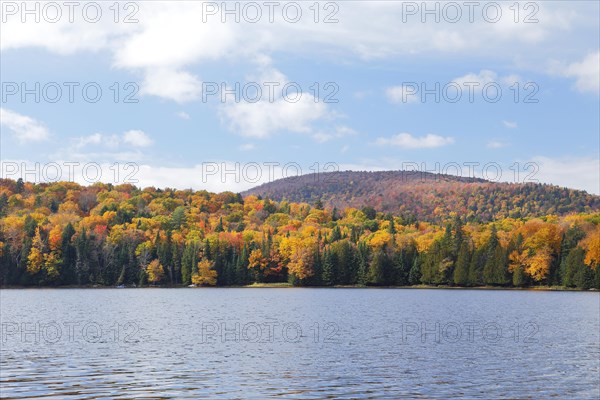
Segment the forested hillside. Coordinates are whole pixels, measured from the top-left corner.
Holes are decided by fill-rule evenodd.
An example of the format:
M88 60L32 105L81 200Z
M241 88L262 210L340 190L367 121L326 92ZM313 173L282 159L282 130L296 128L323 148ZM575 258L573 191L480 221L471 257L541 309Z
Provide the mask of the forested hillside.
M292 202L307 202L312 204L320 200L325 207L343 209L347 207L359 208L369 204L378 211L392 213L412 221L442 222L451 213L458 213L469 221L489 222L495 219L539 217L550 214L564 215L575 212L600 212L600 196L595 196L582 191L541 184L521 184L495 183L479 179L473 179L427 173L399 171L363 172L346 171L298 176L274 181L242 193L244 195L259 195L277 200L285 199Z
M545 187L516 188L515 198L507 199L508 191L495 192L484 183L473 191L496 199L493 203L508 214L491 222L476 222L467 212L437 211L435 222L379 212L368 206L340 209L324 207L319 203L293 203L231 193L216 194L203 191L139 188L129 185L114 186L102 183L87 187L72 183L33 184L20 181L0 180L0 284L5 285L241 285L257 282L289 282L296 285L414 285L420 284L474 286L484 285L505 286L561 285L568 287L591 288L600 286L600 213L576 213L560 216L550 214L535 218L521 218L526 210L551 210L562 213L570 206L578 211L597 208L597 199L579 192ZM437 200L447 209L457 209L453 202L466 194L448 189L449 197ZM517 205L521 211L518 218L504 201Z

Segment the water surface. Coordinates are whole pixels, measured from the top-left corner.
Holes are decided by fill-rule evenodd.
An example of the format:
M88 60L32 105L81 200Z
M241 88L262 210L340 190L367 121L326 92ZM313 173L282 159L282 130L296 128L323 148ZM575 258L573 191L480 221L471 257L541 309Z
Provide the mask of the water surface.
M600 396L600 293L584 292L477 291L473 290L299 289L95 289L0 290L0 304L2 329L0 382L1 398L186 398L424 398L431 399L562 398L595 399Z

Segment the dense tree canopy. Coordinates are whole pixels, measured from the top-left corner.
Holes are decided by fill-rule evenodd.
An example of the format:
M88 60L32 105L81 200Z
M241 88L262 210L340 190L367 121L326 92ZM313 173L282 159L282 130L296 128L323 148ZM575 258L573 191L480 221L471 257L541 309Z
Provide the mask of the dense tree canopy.
M247 191L246 195L260 195L277 200L286 200L296 202L306 202L332 208L344 209L350 207L362 209L369 219L373 219L369 212L388 212L401 217L407 222L422 221L441 223L452 213L458 213L469 222L488 222L502 218L525 218L542 217L549 214L562 215L584 212L600 212L600 197L581 191L550 185L529 183L525 184L493 182L483 180L421 172L399 171L383 171L373 172L345 171L295 176L270 182Z
M66 182L37 184L0 180L0 284L5 285L243 285L255 282L289 282L295 285L405 285L510 286L555 285L583 288L600 288L600 212L576 213L559 216L552 214L531 218L505 216L488 222L476 222L459 213L448 212L435 221L408 219L399 214L382 213L369 206L339 209L320 204L278 202L252 195L243 198L239 194L150 188L140 189L130 185L96 184L88 187Z

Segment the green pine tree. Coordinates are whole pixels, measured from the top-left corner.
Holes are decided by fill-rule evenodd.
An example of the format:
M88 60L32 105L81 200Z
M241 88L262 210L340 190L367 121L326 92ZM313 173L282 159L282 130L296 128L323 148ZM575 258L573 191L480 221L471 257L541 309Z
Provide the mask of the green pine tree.
M471 253L469 244L465 241L463 241L460 246L457 259L456 265L454 270L453 279L454 284L460 286L467 286L469 283L469 267L471 263Z

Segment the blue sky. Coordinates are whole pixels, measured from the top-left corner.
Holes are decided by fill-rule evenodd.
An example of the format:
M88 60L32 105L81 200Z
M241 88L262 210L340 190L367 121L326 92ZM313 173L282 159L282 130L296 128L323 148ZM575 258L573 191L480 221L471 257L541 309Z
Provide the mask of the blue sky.
M65 178L65 163L76 163L74 178L84 184L82 167L95 162L102 168L102 181L115 181L109 166L134 164L136 184L216 190L242 190L269 179L267 162L277 163L272 177L295 174L296 169L281 169L296 162L306 174L314 167L365 170L400 169L409 165L435 171L456 162L463 167L462 175L469 174L465 163L476 163L474 174L495 178L495 169L484 169L484 165L500 165L503 181L522 181L532 171L536 180L599 193L599 74L599 3L594 1L519 2L517 23L514 2L478 2L470 22L467 8L456 2L463 16L454 24L452 14L443 14L448 2L429 2L431 9L438 6L440 22L434 20L435 14L422 14L421 2L319 2L319 21L315 23L314 2L296 2L303 14L295 24L283 18L281 1L270 24L264 2L253 3L264 14L258 23L249 22L253 15L242 11L245 3L227 2L231 8L240 7L240 23L220 11L221 2L157 1L121 2L117 23L110 2L102 3L102 17L95 23L86 20L77 7L70 22L64 5L59 22L51 23L54 10L39 2L39 23L29 14L23 24L20 3L2 1L0 35L2 99L0 150L3 177L21 177L29 167L29 180L43 180L43 163L59 165ZM238 101L206 93L214 85L257 84L263 88L263 95L253 103L253 91ZM280 87L294 82L303 92L300 101L293 103L282 98ZM89 82L103 90L97 103L86 102L80 89ZM416 86L434 89L439 83L441 100L410 93ZM245 179L248 162L260 165L261 179ZM503 93L497 102L486 101L481 91L485 86L493 98L498 87ZM39 81L39 103L33 93L21 98L22 85L34 91ZM455 103L444 97L443 87L452 98L459 87L463 98ZM56 103L49 102L54 95L52 81L63 89ZM137 103L124 103L124 96L135 89ZM68 97L68 82L76 82L72 103ZM323 18L332 11L337 22L323 23ZM516 179L514 164L528 167ZM130 12L138 22L123 23L123 17ZM274 98L269 100L267 82L275 87ZM503 14L493 23L494 13L499 3ZM115 82L119 88L119 102L113 101ZM323 100L335 91L335 104ZM468 101L469 87L473 88L473 101Z

